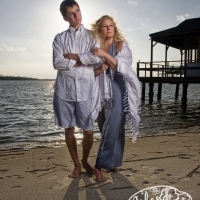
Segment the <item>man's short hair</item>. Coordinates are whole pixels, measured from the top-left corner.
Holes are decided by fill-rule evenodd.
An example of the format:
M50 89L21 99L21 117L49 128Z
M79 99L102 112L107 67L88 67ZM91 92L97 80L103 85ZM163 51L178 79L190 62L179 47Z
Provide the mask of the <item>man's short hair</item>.
M78 3L74 0L64 0L60 5L60 11L63 17L66 17L66 8L69 7L74 7L72 6L77 5L79 7Z

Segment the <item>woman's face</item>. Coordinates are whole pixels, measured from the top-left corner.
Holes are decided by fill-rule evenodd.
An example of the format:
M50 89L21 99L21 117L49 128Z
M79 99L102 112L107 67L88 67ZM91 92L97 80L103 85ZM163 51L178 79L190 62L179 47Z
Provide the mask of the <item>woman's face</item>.
M100 32L102 35L104 39L109 39L114 37L114 23L108 18L107 18L103 19L103 20L100 27Z

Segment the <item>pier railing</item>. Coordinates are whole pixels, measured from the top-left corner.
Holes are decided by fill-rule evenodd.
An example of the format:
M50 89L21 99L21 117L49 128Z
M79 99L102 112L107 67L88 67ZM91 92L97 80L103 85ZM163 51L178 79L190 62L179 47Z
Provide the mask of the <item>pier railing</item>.
M183 63L182 64L180 60L178 61L166 61L168 62L162 61L154 61L153 63L149 62L137 62L137 75L139 78L142 77L161 77L165 78L170 77L183 77L187 78L194 77L200 77L200 63L198 62L190 62L186 64L186 68Z

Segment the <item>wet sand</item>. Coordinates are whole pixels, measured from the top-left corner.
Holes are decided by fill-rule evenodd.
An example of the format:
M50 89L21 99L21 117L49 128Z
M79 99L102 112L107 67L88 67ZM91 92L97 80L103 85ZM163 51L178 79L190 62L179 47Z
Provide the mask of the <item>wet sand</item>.
M119 167L116 171L108 173L104 170L103 174L107 177L107 181L103 183L97 183L94 176L90 177L86 174L84 168L78 179L71 179L66 176L72 172L73 165L66 147L48 148L38 148L27 150L0 150L0 199L5 200L11 200L15 199L26 200L79 200L121 200L129 199L134 193L147 187L163 185L172 186L191 195L193 200L200 200L200 133L189 133L187 134L181 134L166 136L160 136L140 138L133 144L130 139L126 139L123 166ZM94 166L99 142L95 141L88 161ZM81 159L82 150L81 145L78 145L78 151Z

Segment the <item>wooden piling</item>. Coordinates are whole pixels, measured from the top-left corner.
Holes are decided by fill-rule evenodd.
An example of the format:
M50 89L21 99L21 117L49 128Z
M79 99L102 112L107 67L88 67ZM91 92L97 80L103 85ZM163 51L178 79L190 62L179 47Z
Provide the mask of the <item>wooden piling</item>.
M160 100L161 100L162 88L162 83L158 83L158 90L157 99Z
M145 82L142 82L142 102L146 101L145 100L145 84L146 86Z
M186 105L187 103L187 93L188 83L183 83L182 86L183 84L183 88L182 101L182 105Z
M152 105L153 101L153 97L154 93L153 90L154 84L155 83L151 82L149 84L149 104Z
M178 99L179 91L179 84L176 84L175 99L176 101Z

